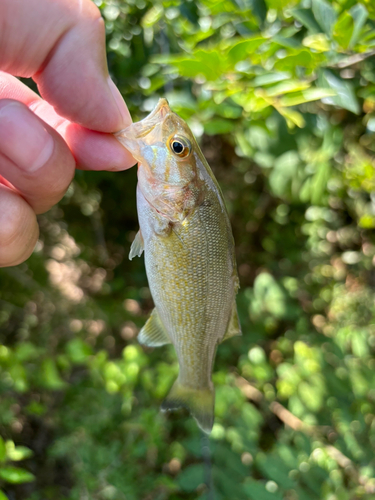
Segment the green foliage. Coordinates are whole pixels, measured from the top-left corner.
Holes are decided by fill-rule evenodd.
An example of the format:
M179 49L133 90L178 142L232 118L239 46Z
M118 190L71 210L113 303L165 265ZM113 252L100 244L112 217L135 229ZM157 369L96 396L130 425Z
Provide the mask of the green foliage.
M24 446L15 446L14 442L9 440L5 442L0 435L0 489L4 483L13 484L15 485L32 482L35 478L33 474L22 468L11 465L10 462L16 462L24 460L33 456L33 451ZM8 498L3 491L0 490L0 500L8 500Z
M161 95L168 98L173 109L189 122L223 190L233 224L241 286L238 302L243 335L219 345L214 373L216 392L215 424L210 442L215 500L298 500L373 500L375 493L375 305L374 280L375 64L375 10L372 0L304 0L140 1L97 0L106 22L109 67L136 121L150 111ZM60 205L39 218L42 236L28 263L0 271L0 435L0 498L72 500L88 498L116 500L208 498L199 430L186 413L160 414L159 407L179 371L172 346L146 350L137 344L136 336L153 307L142 259L126 260L137 227L135 204L136 169L121 173L79 172ZM25 459L24 469L12 464Z

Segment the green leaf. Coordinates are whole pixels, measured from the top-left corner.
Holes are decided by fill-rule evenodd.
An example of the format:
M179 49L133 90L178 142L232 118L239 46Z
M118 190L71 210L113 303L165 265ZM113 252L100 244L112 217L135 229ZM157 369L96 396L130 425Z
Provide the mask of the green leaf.
M248 479L244 485L244 489L246 493L251 500L282 500L283 496L277 493L272 493L268 491L263 483L259 481L252 479Z
M0 490L0 500L9 500L8 498L3 491Z
M144 28L148 28L153 26L160 21L164 11L162 5L155 4L157 5L154 6L149 10L147 12L144 16L141 21L141 26Z
M366 214L361 216L358 222L359 227L367 229L371 229L375 228L375 218L374 216L369 214Z
M351 48L355 46L359 38L362 29L368 17L368 12L363 4L358 3L352 7L349 11L354 20L354 27L352 35L349 46Z
M212 119L208 121L208 122L204 124L204 128L205 132L209 135L223 134L231 132L233 130L234 124L232 121L223 119Z
M326 35L322 33L318 33L318 34L311 35L303 39L303 45L307 47L317 51L318 52L325 52L330 50L330 46L329 41Z
M305 81L291 80L280 83L275 86L267 88L265 91L266 95L271 97L293 92L300 91L306 89L310 87L310 83Z
M41 364L40 369L41 384L45 387L54 390L58 390L63 389L66 385L62 378L61 378L59 373L57 369L55 361L51 357L43 360Z
M166 77L162 75L157 75L151 78L151 84L149 88L148 89L144 89L144 94L148 96L152 94L157 90L164 85L166 81Z
M220 77L226 68L226 64L223 57L220 56L217 50L207 50L199 49L189 58L188 56L160 57L154 57L151 61L167 63L175 67L181 76L192 78L202 74L209 82Z
M76 338L69 341L66 345L66 352L71 362L75 364L81 364L86 361L88 357L92 355L92 348L86 343L82 339Z
M0 478L9 483L14 484L20 484L35 481L35 476L29 472L21 468L13 467L8 467L4 467L0 468Z
M252 313L256 316L264 315L264 313L268 313L277 318L284 318L287 312L285 295L281 287L272 275L267 272L262 272L255 278L253 292L254 296L250 306ZM270 184L273 184L273 180L270 180ZM284 156L290 155L287 152ZM272 173L277 172L275 169ZM272 186L273 189L276 186Z
M18 363L14 363L16 364L11 365L9 369L9 373L13 380L15 389L19 392L25 392L28 388L27 372L26 372L25 368L22 364Z
M311 32L314 33L318 33L321 31L319 26L315 19L311 10L309 9L298 9L296 8L291 10L291 13L294 18L304 26Z
M18 361L23 362L33 359L37 358L40 353L40 349L38 349L35 345L30 342L23 342L19 344L18 344L15 350L15 357L16 357Z
M339 18L335 24L333 30L333 37L338 44L344 49L348 48L350 44L354 29L354 21L351 15L346 11L344 11Z
M363 358L369 355L369 350L367 342L366 333L362 331L353 331L351 338L351 342L353 354L357 357L359 358Z
M312 9L316 20L324 32L329 36L331 35L332 31L332 27L336 20L336 14L334 9L329 3L324 0L312 0Z
M282 59L278 60L275 64L275 68L284 71L293 71L299 66L303 68L311 68L315 67L313 56L310 51L304 49L296 53L289 55Z
M284 488L287 489L293 488L295 486L295 482L288 477L289 469L278 456L263 456L261 455L258 459L256 463L257 467L261 470L265 477L275 481L279 485Z
M305 121L301 113L297 112L299 111L292 110L288 108L284 108L280 106L276 108L282 116L286 119L289 128L294 128L295 125L299 127L299 128L303 128L305 125Z
M268 85L271 84L290 79L291 78L291 74L287 72L277 72L275 73L269 73L255 77L250 83L255 87Z
M13 442L14 441L7 441L6 445L7 455L8 459L12 461L20 461L30 457L33 456L33 451L30 449L26 447L22 446L15 446Z
M191 492L195 491L198 486L204 482L203 467L202 465L197 464L186 467L179 475L178 478L178 482L182 490L187 492Z
M171 62L171 64L177 68L180 75L184 77L190 78L194 78L197 76L202 75L208 80L210 80L212 74L209 69L203 66L201 62L187 59ZM217 76L216 74L214 80Z
M258 23L262 26L265 20L266 20L267 12L267 4L266 6L265 0L247 0L250 8L251 10L254 14L258 21Z
M312 204L317 205L322 204L322 197L326 189L327 183L330 177L331 169L330 164L323 162L319 164L317 171L314 176L311 185L311 200Z
M233 66L238 62L247 59L248 55L252 52L256 50L260 45L262 45L265 40L265 38L261 36L256 36L245 40L242 40L234 44L229 50L227 54L228 59Z
M0 463L5 461L6 455L6 448L5 443L2 437L0 435Z
M308 102L319 100L328 97L336 96L336 92L334 90L330 89L311 88L300 92L293 94L281 97L279 102L281 106L293 106Z
M222 103L220 104L219 104L214 107L215 111L216 114L222 116L223 118L227 118L234 119L241 117L242 113L242 108L238 106L234 106L227 103Z
M360 114L360 106L354 91L353 86L350 82L342 80L342 79L336 76L330 70L326 70L319 76L319 83L321 87L327 87L332 89L337 94L334 96L325 98L325 102L341 107L350 111L356 114Z

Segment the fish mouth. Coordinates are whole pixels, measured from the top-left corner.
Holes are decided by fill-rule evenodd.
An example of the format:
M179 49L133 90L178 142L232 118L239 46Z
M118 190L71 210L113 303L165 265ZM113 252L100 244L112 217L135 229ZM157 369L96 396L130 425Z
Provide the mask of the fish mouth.
M158 124L160 125L168 114L172 113L168 102L165 98L161 98L154 109L152 110L150 114L143 119L114 134L121 144L127 148L134 156L137 160L137 153L139 153L140 147L139 140L148 135Z

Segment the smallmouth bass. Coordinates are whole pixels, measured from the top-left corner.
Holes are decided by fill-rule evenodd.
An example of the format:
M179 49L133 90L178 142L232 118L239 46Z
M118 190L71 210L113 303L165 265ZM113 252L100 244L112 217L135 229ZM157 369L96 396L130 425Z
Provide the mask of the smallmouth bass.
M116 134L117 138L133 155L138 162L137 206L140 229L131 247L129 258L140 255L144 252L146 271L155 308L138 337L139 343L155 347L170 343L174 345L179 364L179 375L170 392L162 404L162 410L172 410L181 407L187 408L205 433L211 433L214 419L214 387L211 379L217 344L230 337L241 334L235 298L239 285L234 252L234 243L231 227L220 188L189 127L179 116L172 112L166 100L161 98L156 107L147 117Z

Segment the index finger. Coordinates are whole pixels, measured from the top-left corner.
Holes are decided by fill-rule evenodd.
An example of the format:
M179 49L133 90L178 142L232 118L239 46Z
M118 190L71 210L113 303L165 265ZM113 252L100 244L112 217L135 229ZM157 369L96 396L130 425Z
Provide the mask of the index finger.
M12 21L3 23L0 41L0 69L17 76L31 77L36 81L42 97L52 105L58 114L85 127L102 132L114 132L130 124L132 119L118 90L110 78L107 69L105 47L105 30L103 20L98 9L91 0L1 0L0 5L0 19L8 19Z

